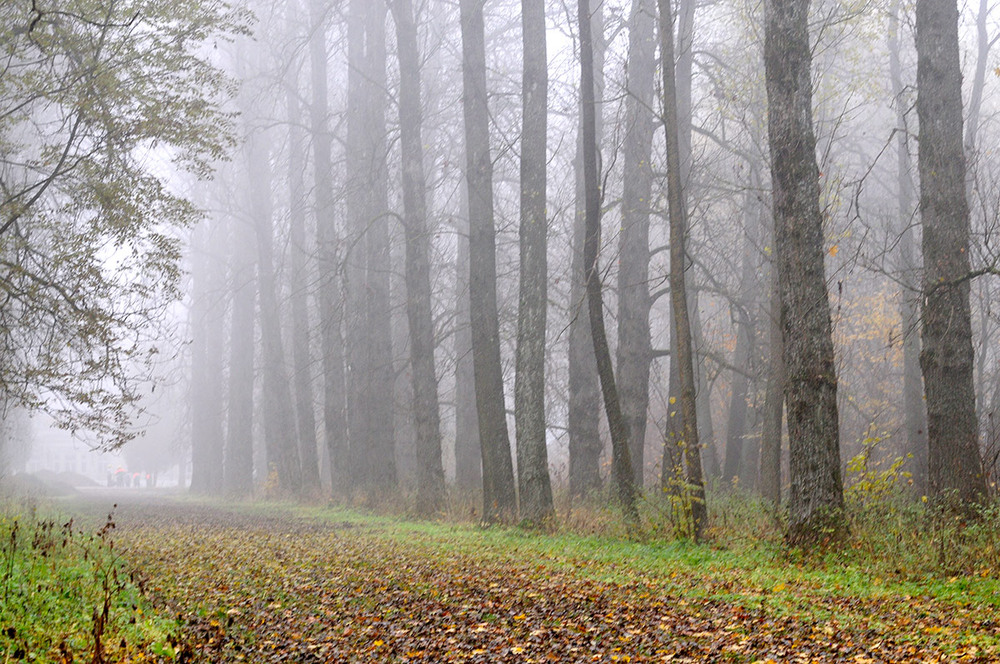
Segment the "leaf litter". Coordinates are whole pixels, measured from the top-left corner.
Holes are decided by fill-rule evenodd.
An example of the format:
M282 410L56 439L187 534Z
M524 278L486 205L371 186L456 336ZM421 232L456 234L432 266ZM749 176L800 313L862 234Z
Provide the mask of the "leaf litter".
M426 533L380 527L198 505L152 504L121 512L122 538L160 608L174 614L183 626L181 660L199 662L760 662L1000 662L1000 619L991 608L972 609L923 598L842 596L807 587L748 590L736 574L630 571L584 558L524 558L524 549L508 552L486 547L482 554L438 540Z

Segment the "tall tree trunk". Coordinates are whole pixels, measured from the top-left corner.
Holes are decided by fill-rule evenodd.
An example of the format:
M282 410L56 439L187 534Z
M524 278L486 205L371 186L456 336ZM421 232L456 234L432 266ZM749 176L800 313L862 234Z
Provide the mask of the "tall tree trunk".
M636 493L629 452L628 427L621 410L603 318L603 301L598 258L598 249L600 245L600 188L597 165L596 120L596 104L594 82L593 44L588 0L578 0L578 21L580 38L582 134L584 178L586 197L586 236L584 248L584 262L587 272L586 284L588 308L595 355L612 443L612 476L616 498L629 520L637 520Z
M351 488L370 486L372 479L366 464L372 445L372 435L370 431L372 387L367 320L368 295L365 282L367 277L367 235L370 216L368 189L371 185L372 156L367 150L365 114L369 112L367 87L368 67L366 59L366 20L371 0L350 0L347 19L347 56L348 62L346 128L347 193L346 200L348 221L347 226L344 277L346 285L345 321L348 446L348 478Z
M674 73L674 50L673 25L670 0L659 0L663 85L663 102L668 164L667 171L670 229L670 284L677 354L671 360L677 362L680 387L680 408L683 419L683 433L680 446L684 454L685 492L690 502L691 534L695 540L701 539L707 515L703 482L701 452L698 435L696 394L692 337L685 282L686 263L685 240L687 229L686 207L683 195L679 135L679 118Z
M312 98L310 106L310 126L314 165L313 169L319 284L318 294L324 385L323 413L324 417L324 438L330 466L332 491L334 495L345 492L348 487L349 470L347 452L344 370L340 281L337 275L335 243L337 235L333 194L331 138L328 126L328 96L326 31L328 0L310 0L310 37L309 44Z
M916 9L917 81L918 88L917 105L920 134L918 158L920 178L920 203L924 273L923 347L921 354L928 417L929 485L931 494L942 500L953 495L962 505L980 501L986 496L986 484L979 452L973 376L973 356L969 294L969 236L970 220L965 188L965 157L962 144L962 104L957 2L942 0L918 0Z
M456 282L455 351L456 359L455 394L456 426L455 443L456 485L463 489L482 489L482 465L472 347L469 239L470 235L468 195L468 186L462 186L462 209L456 258Z
M368 103L365 115L365 134L370 177L365 190L369 193L368 214L366 295L367 303L367 344L371 380L369 429L371 440L366 466L373 488L380 489L396 488L397 483L395 455L394 388L395 373L393 362L392 329L392 307L390 293L390 280L392 272L390 249L390 220L388 198L388 157L386 121L387 105L386 2L370 2L368 8L366 27L367 98Z
M463 53L463 106L466 140L467 177L470 217L470 284L473 361L482 458L484 498L483 518L486 523L513 520L517 506L506 414L499 337L496 285L496 236L494 222L492 168L489 143L489 118L487 99L483 0L460 0Z
M426 186L423 164L421 89L417 32L411 0L395 0L392 9L396 26L400 73L399 109L401 136L403 197L404 201L405 267L407 290L406 306L409 334L411 371L413 395L413 418L416 435L417 481L417 508L421 514L432 514L441 508L445 491L441 444L438 387L435 371L430 269L430 235L427 228L425 190Z
M225 262L213 253L213 249L219 246L215 219L204 219L195 229L192 245L192 304L190 313L192 334L191 351L191 447L192 469L190 491L200 494L217 494L222 490L223 467L223 354L224 308L222 301Z
M568 372L569 393L567 421L569 444L569 488L572 496L580 497L601 488L600 460L603 448L600 432L600 388L586 299L587 267L584 262L584 247L586 239L586 194L583 171L583 140L582 126L577 143L577 158L575 163L576 203L572 235ZM603 34L603 4L601 0L591 0L590 34L594 44L594 82L596 99L603 98L604 80L603 68L605 49ZM595 112L595 140L600 142L604 130L600 112Z
M520 255L519 297L515 387L515 424L518 466L518 477L521 518L537 524L554 515L546 445L545 400L545 343L547 304L547 221L546 217L547 109L548 81L544 0L522 0L523 77L522 86L523 127L521 138L520 175L521 183L519 239Z
M768 0L765 5L765 75L768 97L768 131L770 144L778 275L786 377L785 394L790 444L790 500L789 541L806 545L845 528L839 452L839 428L836 398L837 384L832 338L832 327L824 272L822 218L819 202L819 178L812 121L811 56L808 28L809 0Z
M307 297L309 278L308 262L309 252L306 242L306 195L304 181L306 158L306 139L298 98L297 77L289 76L286 83L286 107L289 124L288 151L290 218L290 285L293 376L303 496L317 497L321 490L311 365L310 332ZM294 21L289 20L291 35L296 36ZM289 11L297 11L297 3L290 3Z
M904 428L906 439L906 449L911 458L907 467L913 479L915 489L920 495L927 492L927 436L926 410L923 398L923 385L919 362L920 350L919 324L920 320L920 296L913 224L915 212L915 196L912 175L913 168L908 145L909 132L906 115L908 100L904 97L906 87L902 79L900 59L899 22L900 4L898 0L892 4L889 17L889 41L890 73L896 116L896 130L898 230L899 234L898 259L901 276L900 312L903 344L903 388Z
M273 214L269 153L263 136L257 134L249 138L246 153L247 157L251 211L256 229L258 268L258 291L262 349L264 427L268 473L275 472L278 492L297 494L301 492L301 470L291 392L282 341L281 319L273 257Z
M622 208L623 222L619 240L617 377L623 413L628 425L633 478L638 488L644 484L644 453L649 400L650 363L652 358L649 319L651 300L649 289L649 240L652 181L651 154L654 127L653 104L656 61L655 24L655 7L652 0L636 0L632 5L629 23L629 45L626 87Z
M225 493L233 497L248 497L254 489L253 440L254 400L254 372L256 264L253 229L234 219L230 225L230 282L232 309L230 320L227 424L223 482Z

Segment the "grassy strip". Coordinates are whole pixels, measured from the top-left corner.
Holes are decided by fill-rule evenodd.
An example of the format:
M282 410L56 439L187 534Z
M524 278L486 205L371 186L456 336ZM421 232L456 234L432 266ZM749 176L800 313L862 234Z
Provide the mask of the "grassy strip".
M9 502L0 505L0 661L63 662L79 661L102 662L144 662L173 657L177 651L170 635L177 633L176 622L160 617L144 597L141 579L130 570L116 550L113 536L115 524L112 514L96 531L82 531L72 520L47 510L40 516L33 508Z

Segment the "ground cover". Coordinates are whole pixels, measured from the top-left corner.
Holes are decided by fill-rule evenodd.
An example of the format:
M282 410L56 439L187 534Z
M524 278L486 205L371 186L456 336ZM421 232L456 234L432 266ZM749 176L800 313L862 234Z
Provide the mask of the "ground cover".
M177 617L184 626L187 656L196 661L432 662L723 661L1000 661L1000 597L995 579L973 576L884 579L837 559L797 559L772 542L739 549L722 545L531 532L443 523L414 523L349 511L276 505L227 506L185 502L123 506L118 517L130 561L143 570L163 612Z

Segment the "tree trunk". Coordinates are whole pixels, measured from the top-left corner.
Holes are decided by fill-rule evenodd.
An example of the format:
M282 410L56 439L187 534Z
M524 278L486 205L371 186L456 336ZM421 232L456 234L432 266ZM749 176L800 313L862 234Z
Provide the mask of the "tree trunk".
M696 394L692 337L685 282L686 263L685 238L687 231L686 207L683 195L679 137L679 119L674 73L674 40L670 0L659 0L661 51L662 55L664 124L666 132L668 193L670 224L670 285L677 355L671 359L677 362L680 393L680 408L683 419L683 431L680 447L684 456L685 480L685 496L689 500L691 535L696 540L701 539L706 519L706 510L702 471L701 451L698 435Z
M634 482L638 488L644 484L644 451L649 402L650 363L652 356L649 320L651 301L649 289L649 240L652 181L651 154L654 127L653 104L656 61L655 24L655 7L652 0L636 0L632 6L629 22L629 47L626 85L628 93L625 102L625 122L622 207L623 222L619 240L617 375L623 413L629 429L630 451Z
M915 198L912 174L913 169L908 144L909 133L906 115L908 105L900 64L899 22L900 4L897 0L891 7L889 18L889 41L890 73L896 117L897 191L899 233L898 258L901 285L900 302L901 332L903 343L903 388L904 428L906 439L906 449L911 458L906 466L912 477L915 489L921 496L927 492L927 461L926 410L923 398L923 385L919 362L920 350L920 295L918 279L919 268L915 254L915 243L913 225L915 213Z
M268 474L275 473L278 493L298 494L301 490L301 471L291 391L282 341L281 322L273 255L273 214L269 152L262 136L258 134L249 138L246 153L247 157L251 211L256 229L258 268L258 290L262 351L264 427Z
M598 258L598 249L600 245L600 188L597 165L596 120L596 104L594 82L593 44L588 0L578 0L578 20L580 39L583 166L586 197L586 232L584 250L584 262L587 272L586 284L588 307L594 350L612 443L612 475L616 498L629 520L636 521L638 516L630 455L627 424L621 410L603 318L603 301Z
M423 160L421 90L417 33L411 0L395 0L392 9L396 26L400 73L399 109L401 136L403 198L404 202L405 270L407 289L406 308L409 333L414 426L416 433L417 480L417 510L426 515L437 513L443 502L445 486L442 462L438 389L434 360L434 334L432 312L430 268L430 237L427 227Z
M547 109L548 83L544 0L522 0L523 76L522 87L523 129L521 137L520 175L521 185L519 238L520 258L519 296L515 386L515 424L518 466L518 481L521 519L537 524L553 516L553 502L548 466L545 413L545 343L547 304L547 221L546 217Z
M310 107L310 126L314 165L314 187L319 286L318 292L324 385L323 413L324 425L324 438L330 466L332 494L342 494L347 490L349 474L346 433L344 363L343 352L341 290L337 271L335 243L337 235L332 187L333 183L331 148L331 138L328 126L328 101L326 27L328 5L326 0L311 0L309 5L310 17L310 39L309 43L312 96Z
M386 2L370 2L368 8L366 27L367 98L368 105L365 115L365 134L370 176L366 188L370 198L368 206L367 261L366 295L367 303L367 345L371 375L369 431L371 446L367 455L366 472L375 490L393 489L398 485L395 458L394 386L395 377L392 338L392 309L390 293L391 262L388 193L388 157L386 121L387 105Z
M809 0L769 0L765 6L765 75L768 97L768 119L777 259L786 378L785 393L790 444L790 477L791 481L789 535L790 542L807 545L828 536L835 536L845 527L839 453L839 430L836 397L837 385L832 338L832 329L824 271L822 219L819 203L819 179L812 122L811 55L808 28Z
M255 299L256 267L253 229L234 219L230 226L231 239L229 260L232 307L230 323L228 401L223 484L226 495L234 497L245 497L252 494L254 487L253 444L254 392Z
M969 293L969 213L965 188L965 157L962 144L962 105L957 3L943 0L918 0L916 11L918 70L917 108L920 131L918 159L920 178L920 208L923 232L924 300L921 362L928 414L929 486L931 494L940 499L956 499L963 505L979 502L986 496L986 484L979 452L974 386Z
M572 242L568 368L569 397L567 420L569 444L569 488L572 496L581 497L601 487L600 461L603 448L600 432L600 387L586 298L587 267L584 263L584 248L586 237L586 195L583 172L583 142L582 127L577 143L577 157L575 165L576 193L576 206L573 225ZM603 13L601 0L591 0L591 36L594 41L594 75L595 98L603 98L604 78L603 69L605 46L603 36ZM595 111L595 140L599 142L603 133L601 114Z
M461 226L458 233L456 263L456 282L455 351L456 359L455 394L456 426L455 443L456 485L463 489L482 489L482 465L472 348L470 287L469 224L468 186L464 186L461 193L462 203Z
M484 496L483 519L487 523L508 521L514 518L517 506L507 424L499 338L496 286L496 238L494 222L492 168L489 143L489 119L487 99L483 0L461 0L460 5L463 51L463 105L466 139L467 178L470 216L470 283L472 340L476 395L482 458Z
M310 252L306 244L306 195L304 180L306 159L305 148L306 138L298 99L297 80L289 75L285 90L287 114L289 122L289 168L290 234L290 280L293 377L298 434L299 453L301 461L301 480L303 496L317 498L321 490L314 404L309 317L307 300L309 279L308 261Z
M207 218L196 227L193 234L192 251L192 304L190 312L192 336L191 347L191 447L192 470L190 490L194 493L211 495L221 493L223 473L223 377L224 317L225 307L222 302L225 262L212 252L219 246L215 219Z

